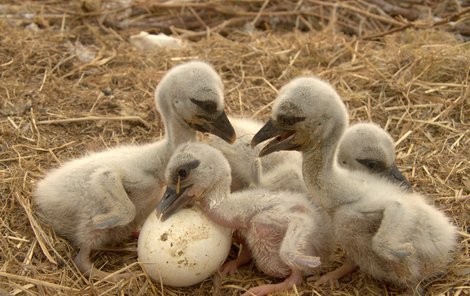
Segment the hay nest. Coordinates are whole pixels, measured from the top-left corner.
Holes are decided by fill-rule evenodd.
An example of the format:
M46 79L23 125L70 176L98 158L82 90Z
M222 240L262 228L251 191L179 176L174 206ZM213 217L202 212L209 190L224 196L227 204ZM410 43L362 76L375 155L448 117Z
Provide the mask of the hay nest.
M76 250L37 219L31 203L31 193L35 183L49 170L72 158L125 143L145 143L158 139L162 133L160 118L154 107L153 91L159 80L170 67L189 59L203 59L213 64L225 81L227 113L266 119L270 111L270 105L279 88L289 80L301 74L314 74L328 80L338 89L348 107L352 121L371 120L386 128L395 139L400 167L417 190L448 215L459 228L459 250L447 273L424 283L426 295L469 295L470 253L470 176L470 121L470 44L461 41L468 36L469 9L461 1L417 1L392 1L385 7L383 1L237 1L210 3L204 2L162 4L158 2L132 1L109 2L97 1L8 2L0 6L0 99L0 228L2 235L0 239L0 294L23 295L77 294L110 295L236 295L252 286L277 281L262 274L252 265L242 267L237 275L224 278L216 275L193 287L180 289L161 287L150 280L136 263L136 241L132 240L113 248L95 252L93 262L108 272L126 268L135 274L131 279L117 283L90 280L80 275L73 263ZM394 295L400 292L357 271L336 289L314 287L312 282L306 281L291 293L295 295ZM140 52L129 44L128 36L144 29L148 31L174 33L189 41L183 49ZM330 270L342 262L342 253L338 251Z

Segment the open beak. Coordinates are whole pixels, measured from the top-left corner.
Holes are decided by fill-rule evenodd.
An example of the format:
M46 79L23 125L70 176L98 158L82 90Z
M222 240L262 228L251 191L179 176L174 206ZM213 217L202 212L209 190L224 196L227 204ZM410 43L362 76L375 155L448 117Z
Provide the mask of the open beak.
M295 131L291 131L282 129L275 127L271 118L256 134L253 138L251 142L251 146L254 147L260 143L266 140L273 138L270 142L268 142L264 148L260 151L259 156L264 156L277 151L286 150L297 150L300 146L293 141L295 135Z
M178 192L172 187L167 187L167 188L162 198L157 206L156 211L157 211L157 215L161 221L164 221L177 211L180 208L184 207L192 198L188 196L188 192L192 185L190 185L182 189Z
M394 163L387 173L387 177L389 177L393 182L398 183L407 189L411 189L412 187L408 180L407 180Z
M207 122L203 124L192 124L191 126L197 130L201 132L205 132L213 134L221 138L227 142L231 144L236 140L236 134L233 127L230 122L225 112L222 112L215 120L211 122Z

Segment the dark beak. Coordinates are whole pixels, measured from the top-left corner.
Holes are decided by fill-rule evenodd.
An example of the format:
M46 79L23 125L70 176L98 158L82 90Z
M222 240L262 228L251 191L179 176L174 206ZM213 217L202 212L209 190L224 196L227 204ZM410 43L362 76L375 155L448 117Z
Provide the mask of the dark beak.
M259 156L264 156L277 151L286 150L297 150L300 146L293 142L295 131L284 130L274 126L273 121L270 119L256 134L253 138L251 142L251 146L254 147L262 142L272 138L274 138L260 151Z
M192 185L190 185L182 189L178 192L172 187L167 187L167 188L162 198L157 206L156 211L157 211L157 215L161 221L164 221L177 211L180 207L181 208L186 205L191 199L186 192L190 189Z
M231 144L236 140L236 134L233 127L230 122L225 112L222 112L215 120L211 122L207 122L203 124L192 124L191 126L197 130L201 132L205 132L213 134L221 138L227 142Z
M411 189L412 187L408 180L404 177L400 170L399 170L395 164L393 164L388 173L388 177L392 179L393 182L398 183L407 189Z

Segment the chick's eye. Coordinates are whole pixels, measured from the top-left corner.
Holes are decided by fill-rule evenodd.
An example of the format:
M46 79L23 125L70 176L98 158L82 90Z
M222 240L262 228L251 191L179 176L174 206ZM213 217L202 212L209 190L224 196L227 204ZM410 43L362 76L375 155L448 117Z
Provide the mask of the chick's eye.
M285 116L281 115L280 117L279 115L278 121L283 125L294 125L294 124L302 121L305 120L305 117L299 117L289 116Z
M366 165L369 169L373 169L377 168L377 162L373 161L369 161L369 163L368 161Z
M286 125L290 125L292 124L290 118L291 117L284 116L280 116L279 119L278 119L281 124Z
M357 161L366 167L370 170L379 172L383 170L385 166L382 162L376 160L370 159L357 159Z
M186 178L189 174L189 172L187 168L180 168L177 173L180 178L182 179Z

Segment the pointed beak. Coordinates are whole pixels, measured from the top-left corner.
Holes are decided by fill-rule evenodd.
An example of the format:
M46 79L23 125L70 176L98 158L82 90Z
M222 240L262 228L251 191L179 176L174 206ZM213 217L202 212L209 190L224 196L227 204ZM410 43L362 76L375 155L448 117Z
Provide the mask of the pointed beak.
M251 142L251 146L254 147L262 142L267 140L273 138L270 142L268 142L264 148L260 151L259 156L261 157L272 153L277 151L286 150L297 150L300 146L294 142L295 131L284 130L274 126L273 121L270 119L256 134L253 138Z
M407 180L395 164L393 164L389 171L387 175L393 182L398 183L407 189L411 189L412 187L408 180Z
M188 187L182 188L178 193L173 187L167 187L165 192L156 209L157 215L161 221L165 221L167 219L179 209L186 205L191 199L187 193L192 186L192 185L186 186Z
M203 124L193 124L192 127L201 132L205 132L213 134L221 138L227 142L231 144L236 140L236 134L233 127L230 122L225 112L222 112L215 120L211 122L207 122Z

